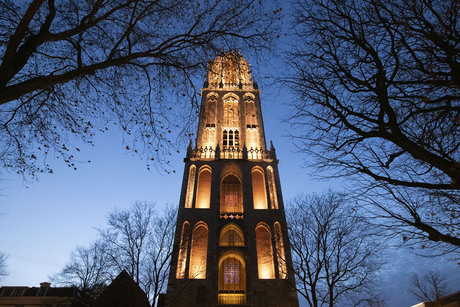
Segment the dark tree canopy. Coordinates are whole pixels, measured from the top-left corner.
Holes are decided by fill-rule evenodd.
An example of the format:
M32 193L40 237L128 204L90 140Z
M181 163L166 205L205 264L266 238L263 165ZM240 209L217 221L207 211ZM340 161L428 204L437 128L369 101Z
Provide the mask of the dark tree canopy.
M446 242L460 247L459 215L460 167L460 62L460 41L458 13L459 2L455 0L406 0L320 1L296 1L295 16L296 44L290 56L293 72L288 82L300 98L293 102L293 113L290 120L295 129L293 134L300 149L310 153L311 163L325 172L326 176L335 177L348 176L360 183L372 203L378 203L385 217L392 217L392 226L408 227L410 235L405 238L429 239L434 242ZM436 210L424 205L433 202L443 205ZM401 227L394 227L393 231L400 233Z
M49 152L55 152L74 168L75 149L68 143L75 137L90 143L94 132L104 131L114 124L119 125L127 137L127 149L145 153L157 166L168 161L164 156L174 149L174 141L184 133L197 108L192 80L194 75L203 71L208 59L221 51L236 48L251 54L268 48L273 37L274 26L280 11L265 11L263 5L257 1L225 0L196 1L192 0L117 0L113 1L41 0L20 1L2 0L0 4L0 133L0 160L4 166L20 173L33 175L39 172L52 172L51 167L40 159Z

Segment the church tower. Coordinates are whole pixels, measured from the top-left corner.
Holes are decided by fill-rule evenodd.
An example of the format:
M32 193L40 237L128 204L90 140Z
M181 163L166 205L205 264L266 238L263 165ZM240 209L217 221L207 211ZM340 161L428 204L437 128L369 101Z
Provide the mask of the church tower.
M185 306L228 306L281 307L298 306L297 294L294 288L294 277L287 235L285 216L278 171L278 163L273 145L267 151L260 102L260 90L252 78L248 62L239 53L229 52L216 57L209 64L206 81L201 92L201 109L196 144L190 143L187 152L177 222L174 253L172 259L165 305L172 307Z

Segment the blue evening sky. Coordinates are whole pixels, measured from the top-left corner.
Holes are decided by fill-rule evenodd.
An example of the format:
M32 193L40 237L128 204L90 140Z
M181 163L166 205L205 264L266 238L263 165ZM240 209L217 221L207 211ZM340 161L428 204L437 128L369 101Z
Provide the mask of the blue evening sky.
M179 153L170 158L177 173L165 174L157 170L148 171L145 162L124 149L121 133L115 128L106 133L97 135L94 140L95 147L80 145L81 153L76 157L82 161L91 160L91 163L80 163L76 172L58 160L51 161L54 173L41 175L38 182L25 183L21 176L1 171L0 192L0 250L9 254L8 265L9 276L0 281L0 286L36 286L63 268L71 252L77 245L86 246L97 237L97 228L104 227L107 213L115 208L121 209L130 207L135 200L155 201L159 209L168 204L177 207L182 179L186 142ZM327 182L314 179L315 170L302 167L304 155L295 152L295 148L286 136L288 127L282 120L287 116L286 103L295 98L270 78L265 78L269 74L276 74L286 69L281 62L256 62L248 58L254 68L253 74L259 83L267 143L272 139L277 151L283 196L285 204L298 193L321 192L331 187L338 190L345 188L340 182ZM429 269L438 269L448 273L452 292L460 290L459 265L442 257L434 258L421 258L410 253L404 248L387 250L388 265L381 274L381 289L387 297L388 306L408 306L417 303L407 292L410 277L416 272L424 273ZM197 87L202 85L204 80L198 80Z

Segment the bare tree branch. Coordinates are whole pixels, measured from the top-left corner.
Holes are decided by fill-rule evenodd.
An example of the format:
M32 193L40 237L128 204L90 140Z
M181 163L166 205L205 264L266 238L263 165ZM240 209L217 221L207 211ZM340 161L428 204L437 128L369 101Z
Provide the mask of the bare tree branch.
M351 178L358 198L378 210L367 209L373 213L369 218L381 218L379 224L389 223L395 233L417 233L415 237L422 246L441 247L437 242L444 242L447 251L459 247L458 210L454 209L460 197L460 116L460 70L459 57L460 35L458 31L458 1L408 1L404 0L324 1L296 1L294 27L297 40L288 60L293 72L285 81L299 97L292 104L292 113L289 120L293 127L292 136L299 149L309 154L308 164L323 171L324 177ZM436 218L425 217L430 210L435 211ZM433 210L429 201L434 201L440 208ZM400 195L412 195L409 202Z
M0 152L0 160L6 168L28 175L53 171L48 164L40 165L39 161L50 152L55 152L71 167L75 168L75 149L69 140L76 137L91 144L92 135L118 124L125 133L127 148L135 153L143 153L155 167L168 168L167 155L174 151L177 140L189 137L188 125L194 120L187 115L197 112L196 93L193 86L194 79L207 65L207 60L223 50L237 48L250 54L257 54L269 49L274 38L279 12L270 10L257 1L215 0L203 2L194 0L178 1L153 0L91 1L59 0L20 2L5 0L0 2L0 139L3 145Z

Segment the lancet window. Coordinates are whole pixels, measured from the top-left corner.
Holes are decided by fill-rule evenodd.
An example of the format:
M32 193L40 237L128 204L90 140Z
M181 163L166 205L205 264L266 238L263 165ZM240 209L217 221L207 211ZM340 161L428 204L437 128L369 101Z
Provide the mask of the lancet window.
M234 174L229 174L224 177L221 183L221 200L220 205L221 203L220 212L223 213L239 213L243 212L242 191L242 185L240 179Z
M185 276L186 265L187 259L188 245L190 233L190 225L187 221L183 223L183 224L180 241L180 243L178 255L178 260L176 274L176 278L179 279L183 279Z
M222 246L244 246L244 238L243 233L239 227L237 225L233 224L228 224L222 229L220 234L219 245Z
M222 144L224 148L239 147L240 141L239 143L240 138L239 129L239 119L238 100L233 96L229 96L224 98L224 102L223 129L223 139L222 137L223 142Z
M269 191L270 197L271 209L278 209L278 200L277 195L275 182L273 168L270 166L268 166L267 168L267 172Z
M246 281L245 262L242 256L237 251L228 251L219 259L219 275L218 280L219 300L219 304L232 304L237 305L246 303L245 289L246 287Z
M287 277L286 261L285 254L283 239L282 233L281 226L279 222L274 223L274 228L276 247L276 253L277 257L278 269L279 278L282 279L286 279Z
M235 97L231 96L224 99L224 126L227 127L235 127L235 128L239 127L239 118L238 105L238 101Z
M256 107L254 102L255 98L251 93L246 93L244 96L246 117L245 115L246 125L246 145L249 149L252 148L260 148L259 139L258 123L257 116Z
M273 250L271 241L270 228L266 225L261 223L255 228L256 236L257 253L258 275L259 279L274 279L275 277L274 267Z
M198 177L198 181L196 201L195 208L207 209L210 208L210 202L211 184L211 180L212 174L210 166L204 166L200 168Z
M205 279L206 277L207 254L208 236L208 228L206 224L200 221L194 228L192 238L191 251L190 256L189 279Z
M193 199L194 193L195 183L196 171L196 167L195 165L191 165L189 170L189 174L188 179L186 197L185 204L185 208L192 208Z
M206 128L215 128L217 104L218 95L214 92L207 95L206 116L205 115L206 121Z
M203 140L202 144L204 148L205 147L211 148L215 147L216 141L216 125L217 103L218 94L213 92L207 95L207 102L205 110L205 117L204 115L205 123L205 128L203 132Z
M224 260L221 266L222 274L222 287L221 291L232 292L240 291L244 290L242 274L242 270L243 268L241 263L238 259L234 258L228 258Z
M254 167L252 171L252 181L253 197L254 209L268 209L265 184L263 169L259 167Z

